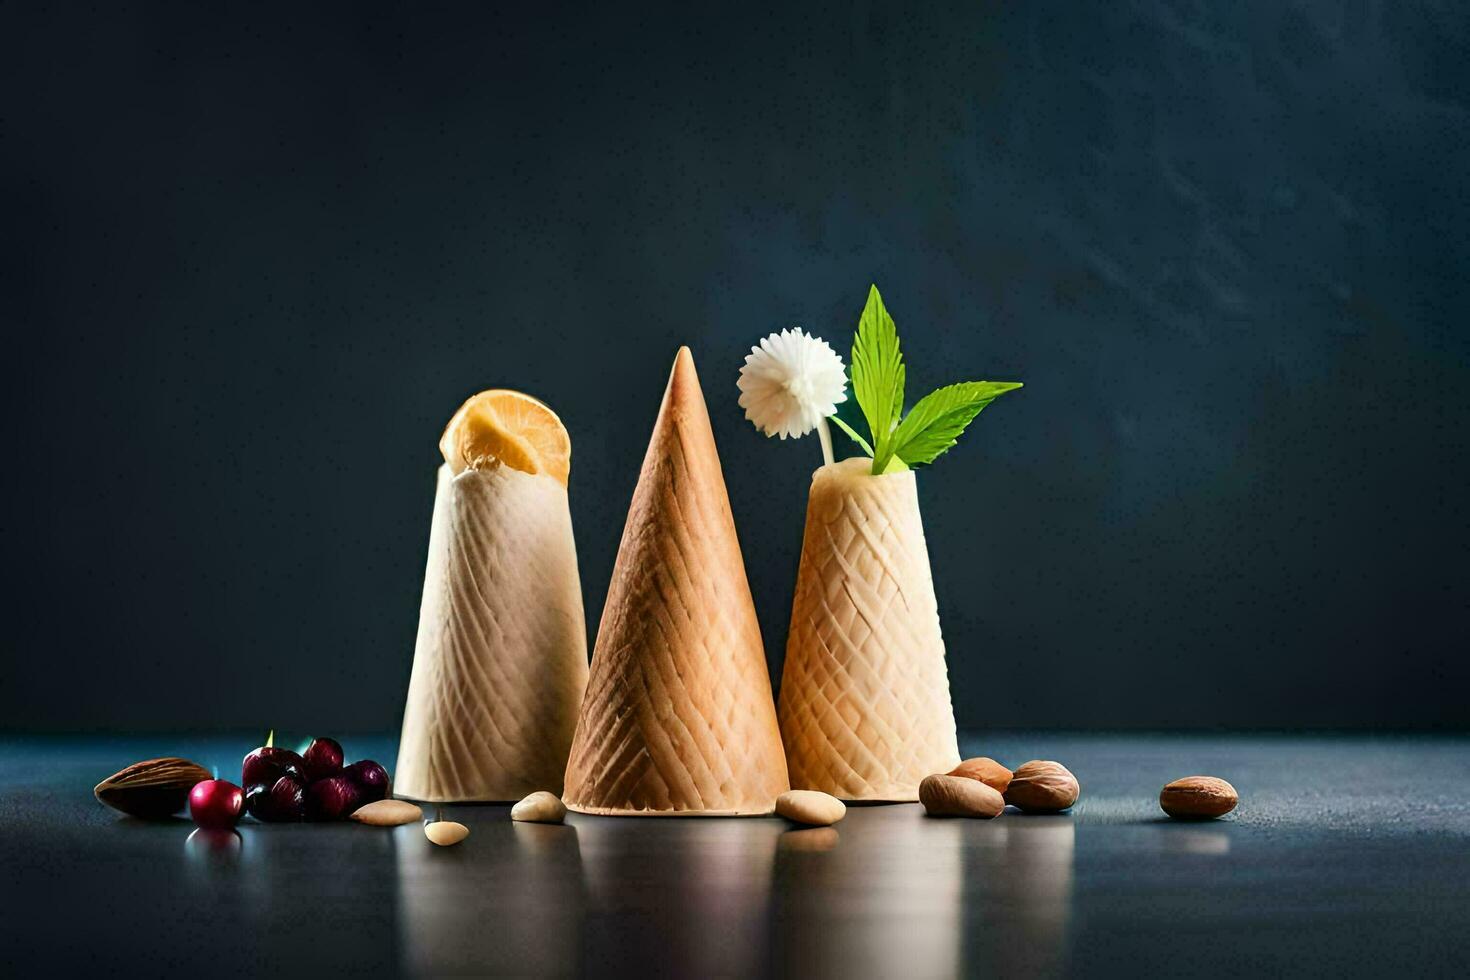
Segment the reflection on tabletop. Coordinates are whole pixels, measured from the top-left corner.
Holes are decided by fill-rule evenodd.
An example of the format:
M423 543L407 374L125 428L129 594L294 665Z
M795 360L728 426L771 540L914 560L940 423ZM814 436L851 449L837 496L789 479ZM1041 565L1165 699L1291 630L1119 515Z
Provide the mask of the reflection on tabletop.
M774 820L574 817L568 825L515 824L507 820L475 821L471 842L496 861L469 869L469 850L434 848L417 831L395 835L400 939L405 967L416 973L498 972L519 973L619 972L703 976L772 972L806 975L958 976L980 964L1015 972L1051 972L1065 967L1069 956L1075 827L1071 816L1028 817L1012 811L995 821L930 819L915 805L855 809L836 827L802 829ZM474 873L444 873L461 867Z
M459 812L445 818L465 820L473 830L465 844L439 848L429 842L417 825L395 828L399 930L404 968L411 973L436 976L487 973L519 975L565 975L579 971L577 940L586 916L578 829L569 825L516 824L497 811L496 816L474 821ZM487 866L474 856L492 852L497 860Z
M1159 836L1160 848L1167 853L1213 856L1223 856L1230 852L1230 839L1227 831L1216 825L1205 823L1183 823L1175 821L1164 820L1156 822L1155 829Z
M958 976L977 968L1019 973L1050 972L1065 964L1069 941L1073 868L1074 826L1070 816L1034 817L1010 812L995 821L926 818L916 805L854 809L836 829L841 839L832 849L778 847L775 865L773 967L796 975Z
M698 977L759 974L769 954L769 911L773 852L786 824L776 819L697 818L586 818L578 818L589 918L584 934L584 969L599 973L615 968L632 975L644 974Z

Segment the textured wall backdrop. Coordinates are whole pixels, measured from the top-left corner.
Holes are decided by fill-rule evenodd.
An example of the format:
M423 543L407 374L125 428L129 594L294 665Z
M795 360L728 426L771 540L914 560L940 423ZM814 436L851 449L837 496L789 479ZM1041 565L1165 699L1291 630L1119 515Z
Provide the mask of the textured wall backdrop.
M1024 379L1027 389L996 404L920 483L961 725L970 726L1465 726L1470 723L1467 448L1470 431L1470 16L1460 3L1151 3L888 5L642 12L618 5L555 15L422 5L132 6L0 11L0 310L5 336L2 727L17 729L278 728L300 732L396 727L409 672L440 427L464 396L485 386L515 386L548 399L575 438L571 491L590 628L595 628L639 462L675 347L688 342L702 372L773 670L779 672L815 441L767 442L742 420L733 383L744 352L764 332L799 323L846 348L869 281L878 281L904 336L913 391L964 378Z

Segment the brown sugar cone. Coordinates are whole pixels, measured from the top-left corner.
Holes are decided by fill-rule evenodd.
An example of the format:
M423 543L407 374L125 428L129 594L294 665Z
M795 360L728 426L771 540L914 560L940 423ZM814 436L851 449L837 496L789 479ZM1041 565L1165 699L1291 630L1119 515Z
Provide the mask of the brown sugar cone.
M432 802L515 801L536 790L559 792L588 671L583 607L566 489L557 479L500 466L452 475L448 466L440 466L415 655L394 782L396 795Z
M793 788L821 790L846 801L914 801L922 778L951 770L960 762L937 607L912 470L872 477L870 460L862 457L820 467L813 476L780 697L781 728Z
M777 796L789 788L762 642L707 411L689 349L679 349L629 510L593 655L590 678L568 764L563 799L568 808L586 813L626 815L735 815L771 813Z

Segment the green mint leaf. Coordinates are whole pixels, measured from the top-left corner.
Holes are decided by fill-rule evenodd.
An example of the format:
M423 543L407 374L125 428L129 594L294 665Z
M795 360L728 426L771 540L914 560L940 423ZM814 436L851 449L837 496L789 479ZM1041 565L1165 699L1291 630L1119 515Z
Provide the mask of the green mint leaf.
M998 396L1023 386L1019 382L982 382L965 382L940 388L919 401L893 433L890 449L896 456L912 466L928 464L953 446L972 420Z
M902 410L905 380L905 372L895 324L885 308L877 286L872 285L861 316L851 355L853 390L870 428L874 449L874 475L883 472L882 468L893 454L890 445L896 423Z
M869 456L873 456L873 448L862 436L838 416L835 414L829 417L832 422L836 425L847 435Z

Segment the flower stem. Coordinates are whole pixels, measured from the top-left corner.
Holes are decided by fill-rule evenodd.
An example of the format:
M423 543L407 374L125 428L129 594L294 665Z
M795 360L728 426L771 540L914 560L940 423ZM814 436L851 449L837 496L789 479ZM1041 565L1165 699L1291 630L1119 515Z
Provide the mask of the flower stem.
M818 426L818 433L825 464L830 465L835 462L833 449L831 432L826 417L819 419Z

